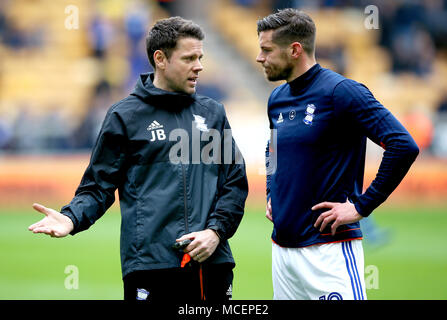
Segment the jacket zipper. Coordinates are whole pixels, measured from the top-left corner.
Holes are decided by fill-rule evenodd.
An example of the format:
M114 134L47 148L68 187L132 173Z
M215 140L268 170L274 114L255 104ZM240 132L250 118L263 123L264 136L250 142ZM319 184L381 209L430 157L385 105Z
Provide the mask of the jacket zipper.
M187 196L186 187L186 172L183 164L181 164L182 169L183 181L184 200L184 209L185 231L187 233L189 233L188 216Z
M186 234L189 233L188 214L187 198L186 183L186 171L183 164L181 163L180 162L181 169L182 167L183 184L183 188L184 206L184 216L185 228L185 232ZM178 128L181 128L179 118L178 120L178 116L175 112L176 123L177 121Z

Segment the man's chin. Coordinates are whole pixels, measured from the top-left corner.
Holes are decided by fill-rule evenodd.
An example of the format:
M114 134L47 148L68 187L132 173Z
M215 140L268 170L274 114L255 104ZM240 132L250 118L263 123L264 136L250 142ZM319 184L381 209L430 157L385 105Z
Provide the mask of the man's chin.
M195 93L196 92L196 88L194 87L188 87L184 88L180 88L174 91L178 91L177 92L191 95Z
M189 88L184 92L191 95L195 93L196 93L196 89L195 87L193 88Z
M280 76L276 75L267 75L267 78L268 80L273 82L278 81L284 80L284 78Z
M276 69L276 72L272 73L273 72L267 72L267 70L265 70L265 74L267 79L270 81L274 82L275 81L280 81L287 80L289 77L292 71L292 68L290 67L288 68L280 69ZM271 68L270 71L272 71Z

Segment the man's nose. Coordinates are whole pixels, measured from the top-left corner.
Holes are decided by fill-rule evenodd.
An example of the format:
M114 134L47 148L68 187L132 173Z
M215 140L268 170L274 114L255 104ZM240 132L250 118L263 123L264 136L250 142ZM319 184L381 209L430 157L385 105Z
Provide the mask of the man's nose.
M201 62L198 59L194 67L194 71L199 72L203 70L203 66Z

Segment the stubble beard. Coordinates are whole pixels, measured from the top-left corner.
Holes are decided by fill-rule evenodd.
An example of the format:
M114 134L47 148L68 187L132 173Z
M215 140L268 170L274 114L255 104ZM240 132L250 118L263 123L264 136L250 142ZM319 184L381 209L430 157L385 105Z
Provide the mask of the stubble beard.
M287 80L290 76L292 71L292 67L288 66L286 67L274 74L267 75L267 79L270 81L274 82L275 81Z
M289 61L287 61L285 65L280 69L276 68L276 72L269 74L266 73L267 77L268 80L273 82L274 81L287 80L291 76L293 69L293 64ZM284 57L285 59L287 58L285 57ZM272 68L271 71L273 71Z

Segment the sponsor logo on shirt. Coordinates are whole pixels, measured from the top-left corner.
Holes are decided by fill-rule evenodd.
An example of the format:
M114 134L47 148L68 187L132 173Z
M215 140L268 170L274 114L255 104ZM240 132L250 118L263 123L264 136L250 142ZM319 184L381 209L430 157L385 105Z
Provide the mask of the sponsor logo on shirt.
M166 137L163 127L160 123L155 120L147 127L147 131L151 132L151 138L150 142L152 142L156 140L164 140L167 138Z
M282 113L282 111L279 115L277 122L278 123L282 123L284 121Z
M295 110L291 110L289 113L289 119L292 120L296 117L296 112Z

